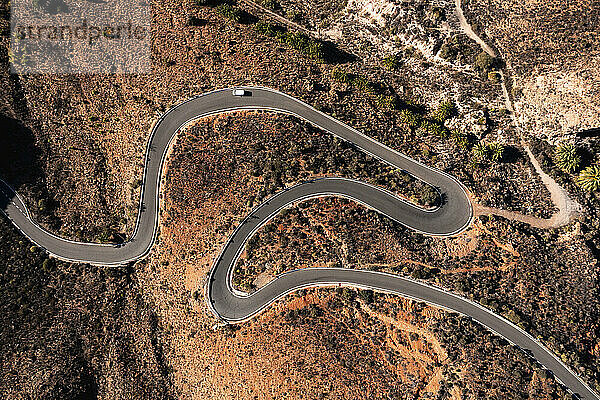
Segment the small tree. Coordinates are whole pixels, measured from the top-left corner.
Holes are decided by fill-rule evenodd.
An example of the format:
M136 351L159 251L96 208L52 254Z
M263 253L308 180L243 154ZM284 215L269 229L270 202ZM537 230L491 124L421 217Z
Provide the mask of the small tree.
M486 159L496 162L500 161L503 157L505 148L501 143L497 142L492 142L485 144L481 143L477 143L473 148L473 154L477 161L482 161Z
M357 76L353 79L352 83L357 89L363 92L368 93L374 93L375 91L374 87L373 86L368 80L368 79L363 76Z
M578 152L578 150L573 144L567 143L563 143L556 147L554 158L555 162L563 172L572 173L577 171L580 167L581 161L581 157Z
M452 138L454 139L455 143L459 148L463 150L467 150L469 147L469 139L466 134L463 133L457 130L453 130L451 133Z
M488 79L493 82L496 83L500 83L501 79L501 76L499 72L495 71L492 71L488 72Z
M450 60L454 58L455 57L457 52L456 51L453 46L447 43L444 43L440 48L438 55L440 57L446 60Z
M358 294L360 299L361 299L368 304L370 304L373 302L374 298L374 292L371 290L367 290L360 290Z
M577 178L577 182L585 191L591 192L600 190L600 166L596 165L585 168Z
M427 120L423 120L420 125L418 129L417 134L421 136L425 135L425 134L438 137L442 139L447 136L447 131L443 126L438 123L431 121Z
M491 70L494 64L494 58L492 57L484 51L483 51L477 55L475 62L475 66L479 69L483 71L487 71Z
M313 59L321 62L325 62L325 52L324 47L322 42L311 40L308 44L304 51L309 57Z
M278 25L269 22L259 21L254 26L255 30L258 32L270 37L275 37L278 33L283 31L282 27Z
M445 13L443 9L439 7L436 6L431 9L430 14L434 22L442 21L445 17Z

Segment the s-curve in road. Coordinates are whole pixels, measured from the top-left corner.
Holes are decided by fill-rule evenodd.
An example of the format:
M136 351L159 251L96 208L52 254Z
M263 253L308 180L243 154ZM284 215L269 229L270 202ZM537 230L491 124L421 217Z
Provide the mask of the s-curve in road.
M467 300L428 285L396 276L368 271L327 268L295 270L282 275L251 295L236 292L231 285L232 270L248 239L282 209L295 202L314 197L335 195L355 200L391 218L407 227L428 235L447 236L459 233L468 227L472 219L472 206L463 185L450 175L422 164L379 143L356 130L296 99L268 88L240 87L235 96L231 89L221 89L193 98L170 109L157 122L148 142L140 205L136 227L129 241L117 246L69 241L53 235L34 222L21 198L6 184L0 180L0 208L24 234L55 257L66 260L102 265L121 265L141 258L148 253L155 239L159 221L158 202L160 190L160 180L167 151L173 139L183 126L195 119L221 113L247 109L262 109L294 115L332 134L352 143L357 147L388 164L405 171L437 188L443 199L441 206L434 210L425 210L415 206L386 191L359 181L339 178L328 178L305 182L289 188L273 196L258 207L239 225L223 247L210 272L206 287L206 297L210 308L219 319L229 323L240 322L252 317L279 298L292 291L309 286L344 284L388 292L424 301L469 316L522 348L530 350L537 360L550 369L563 383L586 399L598 398L584 383L542 345L519 328L488 310Z
M102 265L121 265L138 259L147 254L153 244L158 226L160 182L165 156L172 141L181 128L193 120L212 115L246 109L263 109L294 115L349 142L380 159L415 176L437 188L446 200L443 206L430 212L413 206L383 191L370 191L361 194L355 190L348 194L366 202L387 203L387 208L398 207L398 221L416 230L433 235L447 235L457 233L466 228L472 219L472 208L463 186L454 178L442 172L419 163L383 145L335 119L288 95L266 88L244 87L245 96L234 96L231 89L221 89L198 96L175 106L166 112L155 125L147 146L141 198L135 230L129 241L117 246L92 243L82 243L65 240L49 233L32 220L22 199L5 183L0 183L0 207L24 234L55 257L66 260ZM337 185L333 194L344 194L346 189L343 185ZM348 191L356 188L348 182ZM320 183L315 186L325 185Z

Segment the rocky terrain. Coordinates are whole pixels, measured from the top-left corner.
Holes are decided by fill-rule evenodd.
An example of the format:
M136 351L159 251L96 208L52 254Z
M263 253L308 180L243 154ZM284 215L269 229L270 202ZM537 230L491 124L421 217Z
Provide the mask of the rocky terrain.
M26 182L20 182L21 169L15 161L7 162L5 176L18 178L12 182L28 199L31 211L53 230L71 238L100 241L123 240L133 228L146 141L153 123L160 113L176 102L216 87L255 83L276 88L301 98L415 157L444 169L455 169L451 144L430 134L418 139L420 146L415 149L416 132L396 132L403 116L400 109L390 112L387 108L397 102L418 105L422 111L435 110L443 100L453 100L461 117L448 120L445 124L467 148L477 141L499 141L508 146L518 146L510 130L510 118L504 113L498 84L473 74L456 71L442 63L432 64L422 58L422 53L405 48L406 57L392 70L359 59L324 62L315 61L267 36L259 34L251 23L233 23L210 8L186 3L183 8L157 3L155 21L156 38L153 73L148 76L123 75L25 76L2 74L2 119L20 124L18 136L27 142L27 153L35 154L39 163ZM547 207L522 203L532 198L531 192L540 190L530 167L505 164L495 174L515 183L510 192L526 188L530 193L522 197L498 192L509 190L495 184L473 190L490 206L501 206L535 214L543 213ZM331 78L335 68L350 72L377 88L375 93L350 87ZM4 39L2 60L9 61ZM2 132L10 143L14 131ZM213 40L225 34L229 40ZM489 173L485 167L474 174Z
M526 356L468 320L395 297L354 290L311 290L283 299L258 318L239 327L213 329L215 321L205 307L202 288L205 274L226 238L253 205L273 191L300 179L329 174L349 174L390 188L421 204L429 203L404 175L396 175L301 122L267 114L235 115L199 122L181 135L172 152L167 171L160 238L149 258L121 271L52 262L2 219L1 278L3 319L0 394L7 398L385 398L563 398L565 392ZM452 173L464 182L478 203L546 218L554 211L547 192L525 157L505 106L493 62L481 57L479 48L459 33L451 3L337 2L283 3L274 11L318 33L324 54L309 53L300 38L278 26L264 25L249 7L240 12L202 2L154 3L153 73L146 75L17 76L8 74L7 35L0 46L0 122L9 129L0 130L0 175L23 193L36 218L59 235L84 240L125 241L135 222L145 144L153 123L163 111L177 102L214 88L246 83L270 86L298 97L414 158ZM547 171L575 194L587 213L576 224L548 232L494 217L480 217L474 227L458 238L439 240L412 233L353 203L330 199L303 204L280 217L258 233L254 249L241 261L236 283L249 291L270 279L269 275L295 267L338 264L354 268L377 268L434 282L500 312L540 338L592 385L598 385L598 261L600 244L597 194L585 194L575 183L575 175L558 169L553 146L544 141L531 146ZM592 129L586 133L587 166L599 148ZM297 160L295 169L284 169L276 160ZM7 4L2 9L3 31L9 29ZM496 159L488 149L491 143L502 150ZM512 69L518 63L502 52ZM312 230L298 228L300 219ZM594 116L581 112L582 121ZM336 228L347 234L331 235Z
M512 75L513 93L523 123L530 135L555 142L566 137L574 139L576 135L586 137L600 127L600 79L597 73L600 66L600 53L598 45L600 14L600 2L587 0L572 2L561 1L539 2L496 1L492 0L478 1L469 0L464 2L466 16L498 49L505 60Z
M172 364L174 385L180 389L182 398L382 398L406 397L427 398L480 398L483 392L497 398L535 396L560 398L565 394L520 352L465 319L396 297L348 289L302 291L278 302L252 321L232 328L214 328L215 320L205 306L203 281L221 245L248 211L247 199L256 191L258 182L249 174L244 175L246 153L227 168L216 169L215 165L223 165L221 157L237 150L236 132L244 132L244 141L253 140L252 125L272 142L274 150L280 138L270 135L268 119L246 120L239 118L220 117L209 123L201 122L180 138L175 145L166 180L164 202L164 218L160 243L149 260L138 264L140 282L156 302L158 313L169 337L168 358ZM379 239L394 230L405 236L412 233L397 227L390 227L368 241L376 246L384 245ZM345 214L333 216L341 221L366 227L366 234L374 234L363 221L357 221ZM320 260L327 260L320 242L308 250ZM370 221L381 220L376 214L356 210L354 214L364 216ZM475 372L484 364L494 373L480 374ZM334 206L335 210L356 209L356 205L348 204L344 207ZM268 262L278 262L280 253L274 253ZM319 214L333 210L328 207L319 207ZM228 135L217 141L226 126ZM369 258L358 249L355 256ZM280 228L294 230L294 223ZM489 251L496 247L489 238ZM496 248L500 259L504 250ZM244 177L233 181L229 176ZM222 149L215 153L212 148Z

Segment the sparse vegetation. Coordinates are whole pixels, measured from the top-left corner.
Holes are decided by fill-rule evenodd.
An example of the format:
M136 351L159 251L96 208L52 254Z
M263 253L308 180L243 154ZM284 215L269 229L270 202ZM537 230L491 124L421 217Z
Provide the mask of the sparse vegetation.
M127 388L130 398L163 399L172 398L171 378L162 362L162 349L155 314L140 295L140 290L130 268L107 269L63 262L48 258L42 250L31 251L30 242L15 229L6 217L0 216L0 340L0 397L7 399L20 397L52 400L67 399L93 399L100 392L112 393L115 387ZM149 350L145 355L139 352L140 347ZM125 375L119 372L124 370L131 372ZM97 379L100 373L105 379Z
M73 230L82 227L85 235L100 235L102 231L92 231L93 225L112 226L104 216L114 214L135 221L135 195L132 209L121 207L120 202L128 203L131 178L141 176L130 169L139 169L141 151L148 118L193 91L199 93L206 87L225 86L240 79L240 71L248 71L248 77L261 77L261 83L297 96L391 146L458 176L487 205L538 215L553 212L549 198L523 161L514 166L504 163L474 170L467 167L467 154L448 147L431 134L415 139L414 133L422 120L432 117L414 106L419 102L435 105L436 99L452 96L466 112L472 112L469 98L479 98L483 107L491 105L486 89L495 87L484 80L445 74L434 65L428 72L426 79L412 72L412 66L420 67L420 52L414 48L415 59L402 55L404 73L375 72L377 76L361 63L344 65L351 73L368 77L376 84L373 95L361 96L356 90L352 93L330 90L323 68L306 57L298 62L289 62L301 58L287 46L253 33L250 25L234 26L224 18L215 18L210 9L193 9L193 13L211 22L201 30L169 31L173 16L158 4L155 18L158 28L169 35L156 37L157 71L150 75L152 79L131 77L80 77L76 80L50 76L26 78L23 97L18 92L9 94L7 104L18 110L28 108L33 116L37 115L52 124L53 129L36 132L36 141L48 145L48 152L39 156L47 165L46 176L61 177L44 183L56 198L58 206L50 203L44 209L57 207L66 234L77 235ZM586 220L579 234L572 225L556 231L529 230L523 225L495 218L477 220L489 234L473 229L468 232L470 243L461 237L450 240L431 240L420 235L412 235L402 227L391 225L373 213L358 211L349 204L323 202L311 212L318 223L333 213L331 225L349 234L337 237L341 251L332 252L337 263L358 261L364 268L381 269L389 267L390 271L427 279L480 300L501 313L512 310L530 327L534 336L552 334L552 348L579 371L586 370L585 378L592 382L598 369L597 360L592 358L594 342L573 332L597 332L597 302L586 289L597 287L597 270L592 253L598 244L598 225ZM173 251L178 257L168 269L150 259L137 265L136 271L149 271L147 290L159 301L156 309L169 308L160 318L179 320L174 329L177 335L163 334L174 354L168 358L183 383L198 369L205 380L205 365L190 356L192 346L210 353L210 343L222 343L219 332L209 331L213 321L195 322L189 309L189 291L181 290L176 283L184 270L189 278L198 276L216 243L223 240L244 211L293 175L295 169L260 160L250 168L261 189L263 177L268 182L256 197L244 196L238 199L228 185L233 181L243 180L248 170L238 175L233 172L241 154L249 150L243 141L229 153L229 142L222 142L214 158L199 156L193 148L203 139L196 137L196 144L192 142L174 152L173 157L190 158L194 161L181 168L173 167L167 178L173 180L165 185L166 208L169 212L161 223L173 233L162 235L156 250L162 254ZM284 300L268 310L282 310L282 317L270 318L269 312L263 314L260 325L249 322L236 332L247 354L266 348L271 344L286 357L286 384L280 384L288 397L298 397L293 390L298 386L306 398L343 398L343 393L328 393L328 375L354 383L362 376L369 376L369 384L382 396L404 398L414 394L400 393L406 386L423 388L429 380L415 381L389 375L404 369L393 363L394 369L387 368L388 361L410 358L411 353L427 347L422 339L377 320L363 324L364 310L354 307L364 299L352 289L330 299L330 291L318 289L320 305L288 308ZM449 359L466 374L451 370L443 375L439 393L446 393L455 385L464 390L462 398L476 398L500 394L505 398L562 398L562 394L540 392L540 387L552 387L553 381L539 380L529 367L524 368L510 346L468 321L450 315L436 326L447 345ZM403 322L407 315L420 321L432 318L419 307L404 309L400 298L386 306L375 293L373 310L380 311L383 306L392 318ZM302 233L316 237L318 224L314 224L315 232L287 230L289 238L281 240L281 247L299 249L321 261L327 258L314 250L322 248L320 243L308 241L306 247L294 242ZM485 131L474 134L485 142L497 137L510 141L514 133L499 121L501 113L493 111ZM471 131L458 124L456 119L445 124L451 129L451 139L461 148L477 140L462 133ZM115 326L102 319L99 323L108 330L100 338L114 346L121 346L131 332L124 329L111 336ZM82 87L96 87L95 97L102 98L101 108L95 108L95 100L89 104L79 93ZM124 368L109 358L104 365L116 365L116 370L129 370L132 376L150 376L135 369L136 363L126 361ZM466 51L456 43L461 65L474 58L477 47ZM319 173L326 171L332 158L315 159L309 166ZM225 363L233 361L237 344L232 344L230 356L215 352L210 359ZM104 363L104 358L92 366L94 378L101 382L110 379L98 365ZM405 109L415 117L411 129L397 122ZM240 387L239 382L226 377L219 379L223 396L230 394L223 386ZM72 124L65 115L73 115L76 121L83 121L81 133L68 131ZM43 283L58 282L60 290L71 287L73 279L68 274L62 279ZM380 96L396 96L398 112L387 112L388 100ZM293 352L285 352L290 344L308 344L300 356ZM38 348L25 354L20 360L35 356L37 365L44 365ZM428 378L434 376L435 361L412 371L425 371ZM314 352L328 363L315 365L309 353L311 346L318 346ZM128 302L129 298L119 292L108 304L117 305ZM109 167L89 161L112 153L118 155L107 160ZM132 124L123 126L110 117L112 109ZM396 341L410 352L397 354L387 338ZM85 364L73 362L73 370L86 377ZM46 110L39 100L38 92L53 100ZM304 86L318 82L326 87L312 90L304 90ZM67 145L76 156L69 158L59 151ZM264 388L248 395L236 393L238 397L262 396ZM405 186L401 180L381 174L383 179ZM199 239L189 241L180 234L182 230ZM196 382L191 379L180 387L184 392ZM309 386L316 383L324 390L315 394ZM97 147L86 144L86 135L99 143ZM39 196L34 191L30 191L33 209ZM283 155L294 146L293 140L287 140ZM131 280L115 280L130 290ZM74 291L74 297L87 293L86 287ZM227 340L235 340L236 330L230 329ZM550 168L555 168L551 149L548 156ZM35 287L28 293L23 293L24 301L37 291ZM270 253L268 261L279 260L279 254ZM427 267L409 264L401 260L425 263ZM277 376L268 374L267 382L277 382ZM93 136L85 126L94 121ZM574 181L575 177L560 173L564 180ZM40 270L55 268L44 261ZM161 60L177 60L176 68L168 68L174 65ZM456 84L449 88L439 84L450 81ZM89 313L85 311L76 315L84 320ZM4 83L18 82L18 77L13 76ZM424 97L412 88L423 87ZM74 108L60 104L87 104ZM317 237L327 239L328 231L324 231ZM374 348L364 343L373 337ZM137 388L135 381L122 386ZM182 218L172 220L172 210ZM125 192L113 191L112 187L125 188ZM338 338L331 338L332 331L339 332ZM113 127L119 127L113 134L106 132ZM406 345L412 342L417 343L413 350ZM284 123L276 134L287 130ZM123 140L130 141L131 146L122 146ZM12 259L19 272L23 267ZM50 336L49 342L63 345ZM230 123L221 135L228 135ZM68 312L78 311L76 303ZM82 197L91 200L80 205ZM121 389L118 380L112 388ZM286 331L290 324L298 329ZM154 388L138 395L142 398ZM477 91L480 82L485 91ZM580 191L568 189L580 197ZM196 182L189 182L195 172ZM493 241L505 246L501 250ZM104 287L105 281L99 281L98 286ZM202 305L201 293L196 299ZM191 15L183 9L182 16ZM191 362L198 368L188 368ZM185 342L195 344L186 348ZM37 386L43 388L48 380ZM128 107L120 107L124 100ZM397 242L394 235L402 235ZM460 85L458 93L453 88Z
M321 62L325 62L325 49L323 43L304 34L299 32L289 32L286 28L279 25L261 21L255 24L255 29L259 32L267 36L275 38L280 42L285 44L315 60Z
M259 4L268 9L272 11L274 11L280 8L280 7L279 3L275 0L260 0L259 3Z

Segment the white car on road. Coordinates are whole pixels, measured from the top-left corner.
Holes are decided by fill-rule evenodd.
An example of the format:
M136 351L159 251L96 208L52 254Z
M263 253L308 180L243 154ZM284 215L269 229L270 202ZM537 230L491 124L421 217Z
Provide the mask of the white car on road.
M235 96L244 96L250 93L243 89L233 89L232 93L234 97Z

